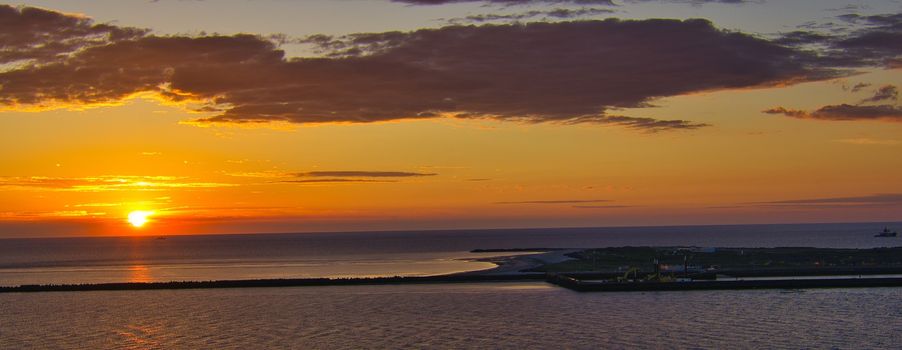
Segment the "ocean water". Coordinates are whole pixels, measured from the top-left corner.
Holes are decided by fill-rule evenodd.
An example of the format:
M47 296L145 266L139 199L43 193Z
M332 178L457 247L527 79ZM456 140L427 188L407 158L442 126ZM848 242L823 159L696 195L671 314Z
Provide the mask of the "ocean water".
M902 288L594 293L580 293L538 282L171 290L19 293L0 293L0 349L310 349L359 348L628 349L639 348L896 349L902 342ZM687 245L737 247L805 246L861 248L902 245L899 239L872 237L884 224L835 224L831 225L790 225L396 232L215 236L88 238L0 240L0 284L112 282L330 276L426 275L485 268L490 264L467 261L476 256L467 251L478 248L582 247Z
M495 265L473 259L498 254L473 254L469 250L483 248L576 248L626 246L763 247L786 246L861 248L902 245L902 238L874 238L874 234L885 226L902 227L899 223L861 224L752 225L604 228L538 229L397 232L320 233L237 235L146 237L60 238L38 239L0 239L0 285L165 281L319 277L418 276L487 269Z
M333 349L337 348L510 349L632 349L636 348L775 349L898 349L902 341L902 288L730 291L579 293L538 282L532 283L482 283L462 284L239 289L23 293L0 294L0 349Z

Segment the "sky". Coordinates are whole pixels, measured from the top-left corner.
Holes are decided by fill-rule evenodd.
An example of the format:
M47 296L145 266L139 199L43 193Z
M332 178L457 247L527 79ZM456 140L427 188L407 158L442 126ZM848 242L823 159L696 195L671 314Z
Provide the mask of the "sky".
M0 237L96 236L435 229L902 221L902 111L898 92L902 79L902 1L638 0L344 0L272 1L113 0L109 1L30 1L0 7ZM135 212L148 220L140 228L127 219Z

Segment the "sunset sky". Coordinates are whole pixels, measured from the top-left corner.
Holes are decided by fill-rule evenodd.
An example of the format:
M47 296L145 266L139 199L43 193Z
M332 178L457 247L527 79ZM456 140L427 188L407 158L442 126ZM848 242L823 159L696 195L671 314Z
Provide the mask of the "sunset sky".
M0 237L19 237L529 227L880 221L902 221L902 110L898 91L902 81L902 1L652 0L332 0L270 1L111 0L107 1L34 1L0 6ZM135 228L127 219L135 210L147 213L147 224Z

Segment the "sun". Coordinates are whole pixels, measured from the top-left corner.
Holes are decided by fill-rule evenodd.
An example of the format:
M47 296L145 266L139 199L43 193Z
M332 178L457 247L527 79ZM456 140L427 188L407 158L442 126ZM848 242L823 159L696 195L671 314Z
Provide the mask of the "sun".
M129 212L127 221L134 227L139 228L145 225L149 221L148 217L155 213L152 211L148 211L139 210L135 211Z

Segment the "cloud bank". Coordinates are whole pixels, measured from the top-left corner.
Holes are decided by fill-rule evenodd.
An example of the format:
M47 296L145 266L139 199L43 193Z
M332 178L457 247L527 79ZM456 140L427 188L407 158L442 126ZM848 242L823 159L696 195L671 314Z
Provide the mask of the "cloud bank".
M695 129L708 125L681 119L661 120L618 113L619 109L646 107L656 98L713 90L773 86L831 78L845 74L841 67L863 65L875 61L872 54L856 62L843 55L828 56L742 33L720 30L707 20L617 20L466 26L455 25L409 32L360 33L339 37L316 35L304 40L320 49L322 57L288 58L272 40L253 35L158 36L139 29L92 23L89 19L45 10L0 6L0 28L15 35L0 34L0 56L6 64L0 72L0 106L7 108L53 108L115 103L138 93L151 92L170 102L194 102L207 117L196 119L196 123L361 123L445 117L540 123L615 125L645 131ZM858 43L869 48L864 37Z

